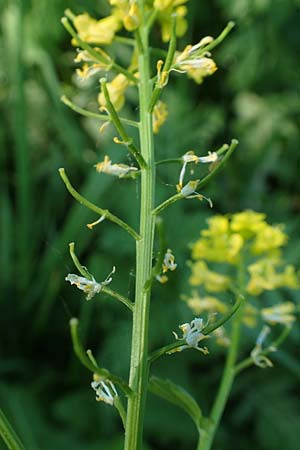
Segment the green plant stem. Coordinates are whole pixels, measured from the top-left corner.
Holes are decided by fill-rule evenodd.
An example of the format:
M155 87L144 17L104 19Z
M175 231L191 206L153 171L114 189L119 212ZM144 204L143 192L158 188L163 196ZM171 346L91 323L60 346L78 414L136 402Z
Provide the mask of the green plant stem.
M0 435L5 443L8 449L11 450L25 450L25 448L18 436L9 422L2 410L0 408Z
M89 209L93 211L118 225L126 231L136 240L140 240L141 238L139 234L134 230L126 223L108 211L101 208L97 206L85 198L76 191L72 185L65 172L65 168L60 168L59 173L67 189L72 196L80 203Z
M123 141L122 143L125 145L136 160L141 168L145 168L146 164L144 159L138 150L133 143L131 138L127 135L126 131L123 126L117 112L114 107L113 103L111 101L109 93L106 84L106 79L102 78L100 81L102 91L104 95L106 104L105 106L110 116L111 120Z
M64 95L61 97L61 101L67 106L74 111L86 117L88 117L100 120L105 122L109 121L110 123L112 120L110 116L106 114L101 114L90 111L80 107L72 102L71 100ZM120 117L119 116L120 121L125 124L131 126L138 128L139 127L139 123L132 120Z
M230 345L226 360L226 362L220 385L210 416L211 423L210 423L205 431L200 435L200 439L198 445L197 450L210 450L218 426L230 393L235 375L235 366L237 358L240 338L241 319L243 308L240 308L233 320Z
M142 440L144 413L148 382L148 330L150 297L151 289L144 290L145 282L151 277L155 218L152 214L154 199L155 173L153 137L152 128L152 116L148 109L149 102L151 95L148 37L147 29L142 24L140 32L144 53L139 53L138 62L140 78L139 89L140 129L140 145L141 153L147 165L141 173L140 233L141 239L136 244L136 283L135 306L133 316L132 341L131 352L129 386L135 393L128 398L128 404L125 437L125 450L142 450ZM145 18L144 1L140 0L139 5L142 17Z
M238 355L240 340L241 324L245 302L243 302L234 316L233 315L230 340L230 344L227 355L224 369L221 381L209 418L210 422L206 429L201 432L197 450L210 450L216 432L230 393L235 376L235 367ZM243 299L245 281L244 278L245 275L243 262L241 260L238 273L239 298Z

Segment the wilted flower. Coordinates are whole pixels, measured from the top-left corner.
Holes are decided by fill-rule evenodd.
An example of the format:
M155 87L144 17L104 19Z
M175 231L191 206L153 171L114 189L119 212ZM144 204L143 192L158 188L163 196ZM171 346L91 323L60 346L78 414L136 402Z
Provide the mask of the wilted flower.
M111 276L115 271L115 267L113 267L113 269L109 275L107 276L105 280L99 283L92 276L92 279L88 279L84 277L76 275L77 274L68 274L65 278L65 280L70 282L72 286L74 283L77 287L77 288L83 291L87 294L86 299L88 300L92 299L95 295L101 291L104 285L105 286L112 282L112 276Z
M268 326L264 326L262 330L258 336L255 347L254 348L251 352L251 357L255 365L262 368L272 367L273 365L272 361L269 358L268 359L266 355L262 354L263 351L262 346L267 336L270 332L270 328ZM274 351L277 349L270 347L272 348L268 348L269 351Z
M112 164L111 161L107 155L106 154L103 161L98 163L95 165L97 172L101 172L121 178L133 172L139 171L136 167L130 166L123 164Z
M114 398L118 396L118 394L114 385L110 380L103 380L96 374L94 374L93 379L91 383L91 387L96 391L96 400L98 401L102 401L110 405L114 405Z

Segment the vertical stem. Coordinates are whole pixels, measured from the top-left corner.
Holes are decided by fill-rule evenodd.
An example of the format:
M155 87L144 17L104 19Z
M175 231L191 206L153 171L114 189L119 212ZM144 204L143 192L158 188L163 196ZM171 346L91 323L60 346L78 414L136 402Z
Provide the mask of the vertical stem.
M206 430L202 432L198 443L197 450L210 450L220 421L228 399L231 390L235 375L235 367L238 355L240 339L241 324L244 308L244 304L242 304L232 320L231 339L224 369L221 381L212 409L210 416L211 423ZM237 278L238 278L239 294L243 295L245 282L244 278L245 274L243 261L241 261L239 266Z
M152 213L154 202L155 170L152 125L152 116L148 109L152 88L150 78L148 36L147 29L142 24L140 31L142 47L139 51L138 61L140 78L139 89L140 129L140 151L147 165L141 172L140 232L141 240L136 243L136 293L133 319L132 340L129 384L134 393L128 398L128 403L125 438L125 450L141 450L144 414L148 380L148 330L150 295L150 289L144 289L146 281L151 277L154 228L154 217ZM140 3L141 14L143 18L143 0Z

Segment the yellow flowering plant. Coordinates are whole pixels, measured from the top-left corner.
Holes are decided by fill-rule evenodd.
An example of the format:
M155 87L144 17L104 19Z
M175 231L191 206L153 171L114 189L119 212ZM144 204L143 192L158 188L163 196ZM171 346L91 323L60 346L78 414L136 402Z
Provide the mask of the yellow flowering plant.
M201 230L199 239L192 244L191 249L192 260L189 264L191 272L189 283L192 289L191 295L182 297L188 307L198 316L206 317L210 323L217 321L219 315L229 313L232 295L243 295L244 301L238 311L220 337L220 327L216 336L216 342L227 347L227 358L219 389L211 411L211 428L200 441L198 449L205 450L209 449L228 398L235 376L244 369L252 365L263 368L272 367L273 363L269 355L276 351L287 336L296 318L296 305L290 301L280 301L264 300L263 294L281 288L300 289L300 276L293 265L287 264L283 258L283 248L288 239L282 225L271 225L267 223L265 214L248 210L230 215L216 215L208 219L208 227ZM257 338L247 358L239 360L242 356L239 351L242 337L241 331L243 326L257 329Z

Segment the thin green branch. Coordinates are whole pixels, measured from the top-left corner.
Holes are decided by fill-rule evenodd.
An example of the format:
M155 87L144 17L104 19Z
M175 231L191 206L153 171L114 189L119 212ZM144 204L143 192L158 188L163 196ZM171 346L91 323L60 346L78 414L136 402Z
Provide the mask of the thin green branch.
M147 290L151 288L153 281L157 275L161 274L164 257L164 256L167 250L167 246L166 242L164 226L162 218L158 216L155 221L156 229L158 235L159 247L158 257L156 258L156 262L153 268L152 267L152 272L151 277L147 281L145 284L144 289Z
M172 204L184 198L184 196L180 193L178 193L169 198L161 204L155 208L152 212L153 215L156 215L160 213L166 208Z
M217 46L223 41L233 28L234 28L235 24L233 21L230 21L225 28L216 39L215 39L209 44L204 48L205 52L210 51Z
M220 162L217 162L215 166L211 172L198 183L197 188L198 189L203 187L216 176L216 175L224 166L228 160L231 156L235 149L238 145L238 140L234 139L233 139L225 155L221 160ZM225 151L223 150L222 154Z
M110 59L106 58L98 52L92 47L80 38L79 36L70 24L66 16L61 19L61 22L64 27L75 40L81 48L87 51L92 57L98 61L103 64L107 64L113 71L124 74L129 80L135 84L137 83L137 79L133 74L123 67L117 64L109 58Z
M108 210L105 210L97 206L82 196L75 190L67 176L64 168L60 168L59 173L67 189L72 196L81 204L93 211L118 225L126 231L137 241L141 239L140 235L132 228L126 223L114 215Z
M183 164L183 160L182 157L178 157L180 158L170 158L162 160L155 162L155 165L160 165L172 163L176 163ZM224 153L229 149L229 145L228 144L224 144L214 153L217 153L218 156L220 156Z
M113 383L119 386L128 397L132 394L132 390L124 380L119 377L115 375L110 373L107 369L101 368L94 364L90 358L87 355L84 349L79 336L78 329L79 322L77 318L72 318L70 321L70 329L72 341L74 352L82 364L93 373L97 374L104 380L108 379Z
M211 333L215 330L220 327L228 321L237 311L245 300L245 298L243 295L239 294L235 303L229 312L217 321L209 325L209 324L202 330L202 334L207 335Z
M173 62L176 49L176 19L175 15L172 16L171 33L171 38L169 42L169 45L166 59L162 69L161 75L163 79L162 81L158 78L152 94L149 106L149 111L152 112L161 94L163 89L166 85L168 80L169 72Z
M195 190L201 188L207 184L223 167L230 157L237 146L239 142L235 139L233 139L230 144L229 148L225 146L228 144L224 144L219 151L221 155L227 148L228 148L225 155L220 162L216 164L213 170L206 176L201 180L199 182L195 188ZM186 198L179 192L171 197L155 208L152 212L152 214L156 215L163 211L166 208L177 201Z
M259 353L259 356L266 356L270 354L279 348L281 344L285 341L289 334L291 330L291 326L286 326L276 340L275 340L264 350ZM237 364L235 368L235 375L239 374L241 371L255 364L253 358L249 357Z
M2 410L1 408L0 410L0 435L5 443L9 450L25 450L25 448L23 444L15 431Z
M134 310L134 303L126 297L111 289L105 286L103 286L101 290L101 292L105 293L110 296L116 299L121 302L126 306L132 311Z
M242 304L245 298L241 295L239 295L235 303L230 311L219 320L211 324L206 326L201 332L203 335L207 336L215 330L223 325L235 314ZM152 352L148 358L149 363L152 363L160 357L186 344L186 342L183 338L172 343L162 347Z
M135 158L141 168L145 168L147 166L145 161L139 151L132 142L132 138L128 136L121 122L117 112L114 107L111 101L109 93L107 88L106 81L103 77L100 81L102 91L104 95L106 103L105 107L106 107L111 118L111 120L122 139L124 144Z
M116 299L121 302L126 306L132 311L133 311L134 307L134 303L126 297L111 289L104 285L103 285L101 290L100 292L108 295ZM92 276L91 275L88 271L85 266L82 266L76 254L75 253L75 246L74 242L70 243L69 244L69 248L71 257L74 263L74 264L81 275L86 278L92 280Z
M80 107L74 103L64 95L61 97L61 101L67 106L74 111L86 117L94 118L103 121L107 122L107 121L111 122L111 118L109 115L105 114L101 114L89 111ZM139 123L135 121L128 119L120 117L120 121L126 125L133 126L131 127L139 128Z

